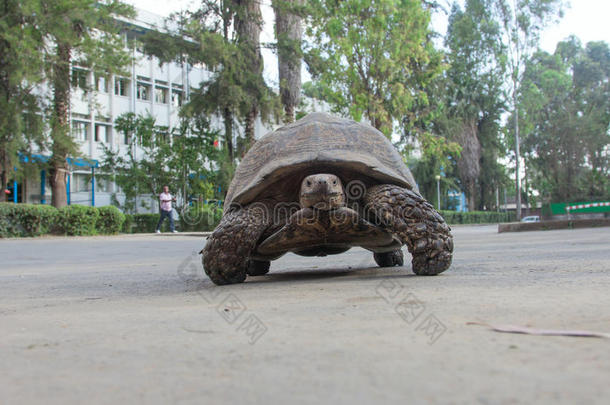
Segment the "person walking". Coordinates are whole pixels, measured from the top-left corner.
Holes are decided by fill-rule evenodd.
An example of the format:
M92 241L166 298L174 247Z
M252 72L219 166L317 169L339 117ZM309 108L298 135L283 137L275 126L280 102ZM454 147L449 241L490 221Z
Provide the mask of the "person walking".
M169 187L164 185L163 192L159 195L160 205L160 218L156 228L156 233L161 233L160 229L165 218L168 217L170 224L170 229L172 233L178 233L175 229L173 216L172 215L172 201L176 200L169 192Z

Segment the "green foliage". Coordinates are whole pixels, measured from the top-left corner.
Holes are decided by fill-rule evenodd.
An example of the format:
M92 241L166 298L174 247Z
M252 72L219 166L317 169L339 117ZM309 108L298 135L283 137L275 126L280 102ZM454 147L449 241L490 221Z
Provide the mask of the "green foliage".
M364 116L378 129L390 137L396 120L404 129L406 122L412 121L429 102L424 88L441 70L440 53L435 50L430 39L429 23L430 19L429 11L417 0L383 0L363 2L359 0L332 1L317 0L309 2L308 35L310 39L305 46L305 60L323 100L329 103L336 112L347 113L358 122Z
M445 115L439 117L437 122L442 131L461 146L461 153L456 162L456 171L461 185L467 196L469 209L495 208L495 192L507 179L497 158L505 153L500 137L500 120L505 107L504 81L506 69L505 55L506 47L501 40L500 23L494 19L492 12L494 0L468 0L463 11L455 4L452 10L445 43L449 50L447 57L449 65L444 79L446 84L443 101L446 106Z
M133 233L133 231L134 219L132 214L124 214L125 218L125 219L121 227L121 232L124 233Z
M134 233L154 233L157 225L160 218L160 214L150 214L135 214L132 216L133 220L132 231ZM169 230L169 223L166 219L162 226L161 231L166 232Z
M169 134L166 127L157 126L151 116L137 116L131 112L118 117L115 121L115 129L129 140L127 154L122 154L109 148L104 149L104 158L101 163L101 172L114 174L100 175L115 181L125 195L123 210L130 213L135 212L138 196L143 194L158 195L164 185L168 185L173 193L182 192L183 202L190 196L200 196L205 199L215 197L215 184L220 185L225 192L230 180L221 178L220 171L206 170L208 160L217 161L222 168L221 152L214 145L219 136L218 132L210 130L207 120L183 120L173 134Z
M125 232L134 233L154 233L157 225L160 218L160 214L145 213L141 214L136 214L130 215L131 225L129 229L125 229ZM161 232L169 232L169 221L165 220L161 228Z
M66 235L96 235L96 226L99 215L98 209L94 207L78 205L69 205L59 209L58 213L58 217L56 225L57 231Z
M125 216L116 207L108 206L99 208L79 205L72 205L58 209L49 205L0 203L0 237L26 237L39 236L52 233L71 235L115 234L120 231L125 220Z
M38 55L43 62L44 77L53 95L51 103L49 123L52 155L49 164L49 177L52 189L52 204L57 207L66 206L66 160L69 155L75 156L79 153L78 146L69 132L69 114L71 94L71 66L76 65L89 69L97 75L108 76L121 73L131 60L131 53L124 45L122 26L116 19L134 16L134 9L118 0L99 1L95 0L85 0L39 1L29 0L24 3L40 4L38 8L23 25L32 26L41 45Z
M592 42L583 47L577 38L571 37L557 45L554 55L539 50L527 64L519 97L520 125L522 129L523 149L527 165L527 184L540 192L545 201L572 201L580 199L603 198L610 196L610 160L606 151L610 145L610 135L608 131L610 124L610 49L605 42Z
M448 211L442 210L441 214L449 225L458 224L479 224L490 223L513 222L515 218L513 213L505 212L475 211L466 212Z
M18 236L19 234L18 224L15 220L15 215L14 210L15 204L9 203L0 203L0 237L4 238Z
M493 16L500 25L501 41L507 50L506 54L501 55L501 60L506 61L509 73L510 104L512 104L513 121L512 132L507 143L514 147L515 177L517 204L517 215L521 216L521 175L520 128L518 96L521 91L525 66L529 58L539 46L539 36L544 27L550 22L562 17L563 0L522 0L518 2L506 0L493 1L491 11Z
M96 231L101 234L115 234L119 233L122 228L123 224L125 220L125 216L119 209L114 206L104 206L98 208L99 216L96 223Z
M455 170L455 161L460 155L460 148L457 143L448 141L444 136L436 136L425 132L420 135L420 140L421 158L408 160L407 161L417 182L421 194L430 201L436 201L437 189L436 175L441 175L440 184L441 192L441 196L446 195L449 190L459 190L459 186L456 179ZM408 155L409 151L407 150L403 155Z
M0 184L3 188L9 180L22 173L18 157L19 153L27 153L33 145L43 146L42 100L33 91L34 86L41 81L43 61L41 55L43 44L35 26L31 24L23 24L40 10L39 2L29 1L5 0L1 4L2 14L0 21L0 103L0 171ZM5 201L6 195L0 192L0 201ZM12 169L16 166L20 169L16 172Z
M180 62L187 61L192 64L202 63L212 70L211 77L201 83L199 89L191 93L191 98L182 110L182 114L189 119L200 119L215 114L222 116L224 124L223 146L232 165L236 156L233 128L236 119L245 125L247 142L253 135L253 124L257 114L265 122L280 114L280 105L278 97L265 82L262 76L262 62L259 49L259 35L262 22L259 3L253 0L241 1L226 1L202 0L198 9L175 14L167 21L176 28L168 30L169 34L150 33L143 37L144 52L159 57L161 61L175 60Z
M39 236L48 233L53 227L56 222L58 213L54 207L45 205L24 204L0 203L0 237L20 237Z
M212 231L220 222L223 212L222 208L217 205L206 204L202 205L196 205L184 209L180 216L180 231L196 231L200 232L205 231Z

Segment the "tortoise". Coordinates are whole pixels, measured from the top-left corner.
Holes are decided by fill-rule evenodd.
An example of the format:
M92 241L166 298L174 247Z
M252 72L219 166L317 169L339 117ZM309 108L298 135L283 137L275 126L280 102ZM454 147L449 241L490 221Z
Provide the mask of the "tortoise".
M392 144L382 133L368 125L322 113L312 113L297 121L261 137L244 156L228 189L222 219L208 239L204 248L202 261L206 274L218 285L243 282L247 276L264 275L270 270L270 262L289 252L305 256L323 256L342 253L356 245L371 251L377 264L382 267L403 265L402 246L406 244L412 256L412 271L418 275L436 275L450 267L454 243L449 228L440 214L420 194L413 176Z

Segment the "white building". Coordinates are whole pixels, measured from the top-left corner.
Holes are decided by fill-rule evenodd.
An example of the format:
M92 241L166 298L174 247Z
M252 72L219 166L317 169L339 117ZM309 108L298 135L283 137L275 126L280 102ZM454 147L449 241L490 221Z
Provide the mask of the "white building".
M111 182L97 178L92 183L91 178L97 161L103 158L103 146L109 147L120 153L126 153L129 140L113 128L114 120L122 114L129 112L145 115L149 113L156 119L156 125L169 127L169 134L178 123L178 114L180 106L187 100L191 91L199 86L202 81L208 79L211 73L202 66L195 66L173 63L167 63L160 66L158 59L143 54L138 49L132 48L133 62L130 68L130 75L126 77L115 76L109 79L94 76L92 72L76 65L72 66L72 85L70 119L72 134L79 143L82 156L93 162L93 166L84 159L69 159L70 167L68 199L70 204L77 204L101 206L111 204L111 194L115 193L121 202L122 196ZM18 196L20 201L30 203L49 203L51 196L51 188L43 171L39 179L30 179L23 184L18 185ZM163 17L141 10L137 10L138 16L133 20L125 21L125 36L127 41L163 25ZM258 119L255 130L257 138L268 131ZM150 211L157 212L156 197L152 201L148 195ZM220 128L220 120L212 117L212 125ZM48 153L43 152L37 158L46 160ZM142 150L136 150L136 156L141 156ZM147 211L140 208L139 212Z

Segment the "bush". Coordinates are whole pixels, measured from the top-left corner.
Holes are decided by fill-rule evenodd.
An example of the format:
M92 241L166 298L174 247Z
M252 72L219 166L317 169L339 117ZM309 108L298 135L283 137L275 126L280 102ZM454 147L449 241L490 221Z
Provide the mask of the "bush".
M96 225L99 215L99 210L94 207L78 205L71 205L59 209L59 214L56 228L58 232L68 235L96 235Z
M18 204L17 209L21 218L22 236L38 236L49 233L55 225L58 217L58 211L55 207L48 205Z
M131 214L124 214L125 218L121 228L121 232L126 233L133 233L133 228L134 222L133 215Z
M19 230L18 223L15 219L15 209L16 205L11 203L0 203L0 237L6 238L19 236Z
M125 221L125 216L117 207L113 206L104 206L98 208L99 216L97 220L95 228L98 233L103 234L117 234L122 228L122 226Z
M0 237L6 237L39 236L50 232L57 220L58 212L54 207L46 205L0 203Z
M476 211L467 212L447 211L441 211L441 214L445 219L448 224L472 224L493 223L510 222L514 221L514 214L506 212L498 212Z
M160 218L160 214L133 214L133 233L151 233L155 232L157 224ZM162 226L161 230L165 232L169 230L169 221L166 220Z
M201 205L199 206L196 205L185 208L180 216L180 231L194 231L199 232L212 231L219 223L222 217L223 209L215 205Z

